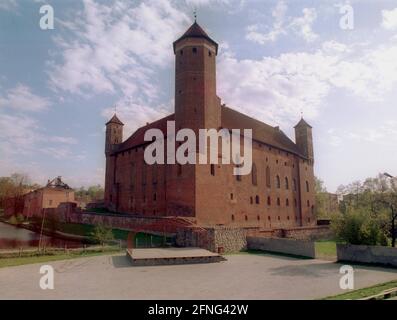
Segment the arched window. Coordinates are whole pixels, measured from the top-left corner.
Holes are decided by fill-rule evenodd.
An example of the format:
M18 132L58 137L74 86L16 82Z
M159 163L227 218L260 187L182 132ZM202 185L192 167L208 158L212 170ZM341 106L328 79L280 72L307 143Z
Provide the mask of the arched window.
M270 168L268 165L266 168L266 185L269 189L271 186L271 179L270 172Z
M297 191L297 184L296 179L293 179L293 187L294 191Z
M311 201L307 200L307 206L310 207L310 202Z
M256 204L260 204L260 199L258 195L255 197L255 200Z
M214 176L215 176L215 165L213 164L211 164L210 169L211 175Z
M277 174L276 179L276 186L279 190L281 187L281 183L280 178Z
M306 182L306 191L309 192L310 192L309 182L307 180Z
M252 177L252 184L256 186L257 184L257 168L255 163L253 163L252 168L252 173L251 171Z
M158 172L158 167L155 163L153 166L152 164L152 182L153 184L157 184Z
M271 198L272 197L268 196L267 201L268 206L272 205L271 204Z
M289 181L287 177L285 177L285 186L286 190L289 190Z
M147 167L145 161L143 161L142 164L142 185L146 185L147 169Z
M286 199L286 206L289 207L289 199Z

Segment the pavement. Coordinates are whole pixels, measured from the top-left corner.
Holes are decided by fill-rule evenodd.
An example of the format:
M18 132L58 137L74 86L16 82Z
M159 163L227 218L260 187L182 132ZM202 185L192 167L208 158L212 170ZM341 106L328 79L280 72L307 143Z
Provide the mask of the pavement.
M109 255L46 263L54 268L54 290L42 290L39 285L41 275L39 271L42 264L27 265L0 269L0 299L199 299L213 299L217 300L228 299L316 299L347 292L339 288L339 281L342 276L339 272L341 264L323 260L311 260L272 255L239 254L225 256L229 261L207 264L137 267L133 267L124 254ZM377 267L353 266L355 287L357 289L397 279L397 270Z

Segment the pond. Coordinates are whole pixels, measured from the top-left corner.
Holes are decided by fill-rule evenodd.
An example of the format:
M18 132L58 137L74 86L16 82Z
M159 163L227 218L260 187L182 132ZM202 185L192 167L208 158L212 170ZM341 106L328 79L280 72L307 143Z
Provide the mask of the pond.
M14 226L0 222L0 249L6 249L27 248L38 247L40 239L40 234L26 229ZM59 248L63 248L67 245L67 248L77 248L85 246L81 241L73 240L67 240L49 236L42 235L42 246L49 247Z

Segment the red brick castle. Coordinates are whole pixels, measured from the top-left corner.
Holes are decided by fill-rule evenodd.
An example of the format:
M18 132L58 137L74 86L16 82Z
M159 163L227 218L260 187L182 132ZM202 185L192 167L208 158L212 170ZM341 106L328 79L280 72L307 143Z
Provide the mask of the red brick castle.
M315 224L314 209L314 185L312 128L303 119L295 126L296 142L291 141L278 127L273 127L243 114L222 104L216 89L216 59L218 52L218 45L196 22L174 43L175 63L175 113L139 129L123 142L123 124L115 115L106 125L106 164L105 203L109 210L141 216L181 216L189 218L203 226L220 225L231 225L269 229L308 226ZM144 149L150 142L143 141L146 130L157 127L166 135L167 121L175 121L176 129L191 128L196 132L200 129L253 129L252 171L250 175L240 176L233 175L234 164L224 165L190 165L169 164L161 165L147 165L144 159Z

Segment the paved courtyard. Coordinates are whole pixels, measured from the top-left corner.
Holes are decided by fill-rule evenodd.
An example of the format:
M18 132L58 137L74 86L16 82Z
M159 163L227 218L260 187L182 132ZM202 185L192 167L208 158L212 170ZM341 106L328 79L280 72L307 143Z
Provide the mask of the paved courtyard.
M103 256L48 263L55 268L55 290L40 290L39 283L40 276L39 271L41 264L4 268L0 269L0 299L167 299L315 299L344 292L339 287L339 269L341 265L329 261L317 260L306 260L270 255L253 255L243 254L227 256L228 261L213 264L141 267L131 267L127 258L121 255ZM374 267L355 266L355 284L357 289L397 279L397 270Z

